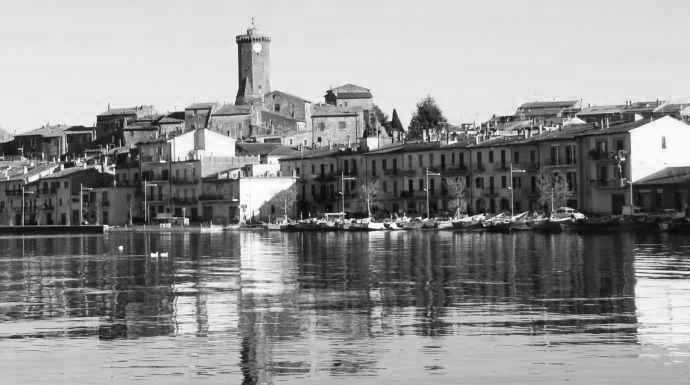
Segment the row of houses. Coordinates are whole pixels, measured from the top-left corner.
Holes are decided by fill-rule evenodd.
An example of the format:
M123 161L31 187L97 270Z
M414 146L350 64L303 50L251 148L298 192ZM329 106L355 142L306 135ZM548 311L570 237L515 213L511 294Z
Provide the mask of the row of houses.
M404 214L425 215L428 208L432 215L450 214L457 209L472 212L495 212L503 210L550 210L549 203L568 205L591 214L619 214L632 203L650 210L661 208L666 202L657 195L663 192L643 187L643 179L668 167L690 165L690 154L685 146L690 141L690 125L669 116L658 119L646 119L615 125L576 124L527 136L516 135L495 137L481 142L465 141L448 144L440 142L412 143L387 146L371 151L344 149L310 152L280 159L281 173L299 178L296 209L306 215L314 215L341 210L342 205L349 213L367 213L367 199L381 215ZM676 209L683 209L690 199L686 190L674 200Z

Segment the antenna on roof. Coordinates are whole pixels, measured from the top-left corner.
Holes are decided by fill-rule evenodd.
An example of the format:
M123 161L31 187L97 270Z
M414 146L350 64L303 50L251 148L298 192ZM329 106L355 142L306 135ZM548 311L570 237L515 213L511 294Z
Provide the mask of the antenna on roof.
M255 28L255 19L252 15L251 20L251 24L252 28Z

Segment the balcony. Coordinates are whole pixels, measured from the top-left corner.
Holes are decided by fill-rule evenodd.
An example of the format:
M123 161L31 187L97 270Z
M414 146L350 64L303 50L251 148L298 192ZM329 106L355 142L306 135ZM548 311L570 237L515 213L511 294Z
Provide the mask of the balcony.
M499 196L498 188L490 187L484 190L482 195L486 196L487 197L495 197Z
M234 199L230 197L222 194L203 194L199 196L199 200L202 201L229 201L233 200ZM237 199L238 198L234 198L236 201Z
M574 159L554 158L547 158L544 163L544 167L556 168L557 167L574 167L576 163L575 163Z
M336 173L324 173L322 174L318 174L313 176L313 179L318 182L332 182L337 180L335 179L339 179L340 175L339 173L336 177Z
M442 175L445 176L456 176L465 175L467 174L469 170L464 166L460 166L458 167L448 168L443 171L442 170Z
M172 178L171 181L174 184L180 185L189 184L196 184L198 183L198 179L194 178L195 179L189 178Z
M596 148L589 151L589 157L593 160L600 161L613 162L617 162L614 158L615 153L606 151L599 149L596 149Z
M397 175L405 177L411 177L416 175L416 170L412 169L398 169L397 171Z
M590 180L590 184L591 184L598 188L603 189L619 189L626 188L627 184L623 180L619 178L611 178L607 179L594 179Z
M171 202L175 205L193 205L198 203L198 199L194 198L173 198Z

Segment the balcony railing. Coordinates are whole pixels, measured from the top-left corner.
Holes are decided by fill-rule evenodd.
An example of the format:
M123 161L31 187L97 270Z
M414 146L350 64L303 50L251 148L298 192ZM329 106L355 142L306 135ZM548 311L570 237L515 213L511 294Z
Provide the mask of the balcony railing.
M546 158L544 165L547 167L571 167L575 165L576 164L574 159L556 158L548 158L547 160Z
M626 184L622 180L618 178L609 178L607 179L594 179L590 180L590 183L599 188L608 189L618 189L625 188Z
M194 198L173 198L172 200L173 204L178 205L189 205L196 204L198 203L198 199Z
M463 175L467 174L469 170L464 166L458 166L460 167L456 167L448 168L443 171L442 172L443 176L456 176Z
M172 178L171 181L174 184L196 184L198 183L198 179L194 178Z
M222 194L203 194L199 196L199 200L204 201L209 201L232 200L232 198L228 196L226 196Z
M614 153L595 148L589 151L589 155L591 159L601 161L615 161L614 157Z

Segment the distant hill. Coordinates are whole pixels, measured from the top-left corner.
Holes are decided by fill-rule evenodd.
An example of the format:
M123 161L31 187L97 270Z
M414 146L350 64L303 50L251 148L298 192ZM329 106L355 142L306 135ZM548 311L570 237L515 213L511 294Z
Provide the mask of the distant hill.
M6 130L4 129L0 126L0 143L4 143L5 142L10 141L13 139L13 135Z

